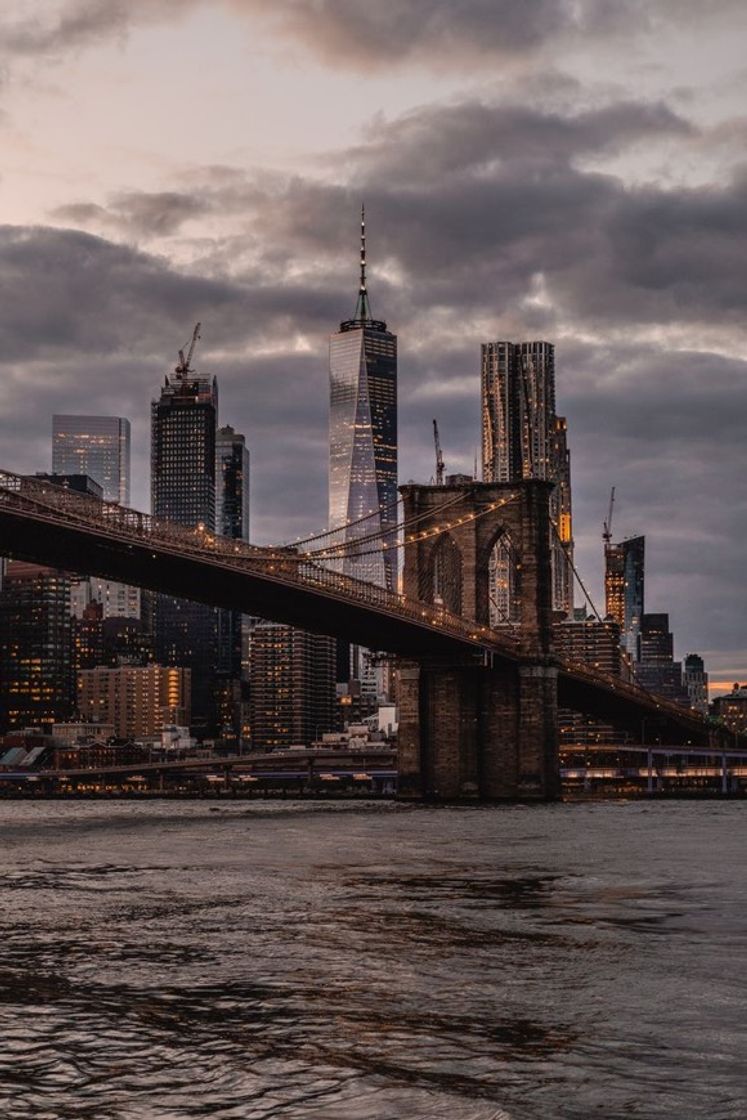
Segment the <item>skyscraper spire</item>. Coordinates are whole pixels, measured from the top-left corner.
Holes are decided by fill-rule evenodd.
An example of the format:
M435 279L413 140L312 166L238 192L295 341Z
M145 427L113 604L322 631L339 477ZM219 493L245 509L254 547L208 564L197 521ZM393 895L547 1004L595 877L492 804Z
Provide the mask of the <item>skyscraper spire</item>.
M368 322L372 319L367 290L366 277L366 238L365 215L365 204L361 204L361 232L360 255L360 280L358 296L354 318L357 321Z

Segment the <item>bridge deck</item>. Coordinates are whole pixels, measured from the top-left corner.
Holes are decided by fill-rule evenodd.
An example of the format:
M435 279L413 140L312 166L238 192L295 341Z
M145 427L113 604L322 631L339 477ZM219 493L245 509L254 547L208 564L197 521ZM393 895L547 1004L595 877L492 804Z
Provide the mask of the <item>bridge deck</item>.
M518 664L524 660L520 634L478 625L433 605L416 601L325 567L292 548L262 548L158 520L146 514L82 495L48 482L0 471L0 533L4 555L114 580L307 629L407 657L462 657L477 663L487 656ZM632 727L651 715L697 741L708 740L709 728L699 716L638 687L580 665L559 661L559 704Z

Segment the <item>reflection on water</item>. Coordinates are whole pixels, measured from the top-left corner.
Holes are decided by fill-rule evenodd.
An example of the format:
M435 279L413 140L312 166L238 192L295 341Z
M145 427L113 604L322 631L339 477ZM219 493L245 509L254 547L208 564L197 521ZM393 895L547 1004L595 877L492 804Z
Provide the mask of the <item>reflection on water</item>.
M372 1120L551 1120L558 1118L742 1120L747 1116L745 974L747 887L743 850L744 806L730 803L431 810L382 805L228 805L215 812L199 804L39 803L6 803L0 828L0 1116L48 1120L159 1120L165 1118Z

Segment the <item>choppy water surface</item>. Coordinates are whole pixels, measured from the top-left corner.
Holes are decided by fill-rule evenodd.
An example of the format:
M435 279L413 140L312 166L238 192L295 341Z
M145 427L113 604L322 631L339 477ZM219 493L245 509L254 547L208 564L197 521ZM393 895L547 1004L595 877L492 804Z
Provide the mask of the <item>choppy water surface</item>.
M535 1120L609 1118L743 1120L747 1113L747 842L747 806L736 804L616 804L462 810L350 805L43 802L0 804L0 1116L41 1120L156 1120L160 1118L328 1118L332 1120Z

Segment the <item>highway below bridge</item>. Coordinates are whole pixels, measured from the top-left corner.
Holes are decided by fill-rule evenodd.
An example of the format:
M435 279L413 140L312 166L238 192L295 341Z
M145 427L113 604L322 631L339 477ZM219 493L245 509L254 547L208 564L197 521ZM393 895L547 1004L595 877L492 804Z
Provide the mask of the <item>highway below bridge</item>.
M251 752L227 756L207 755L168 758L123 764L53 769L49 768L0 771L0 795L24 788L55 794L97 787L101 792L134 788L156 792L180 788L180 784L200 777L225 789L263 792L333 792L336 784L344 791L395 795L397 783L397 759L394 747L349 750L278 750L271 752ZM613 788L616 793L682 791L708 791L744 795L747 790L747 750L698 748L688 745L651 746L620 743L603 745L571 744L561 748L561 777L566 795L579 790L602 793Z

